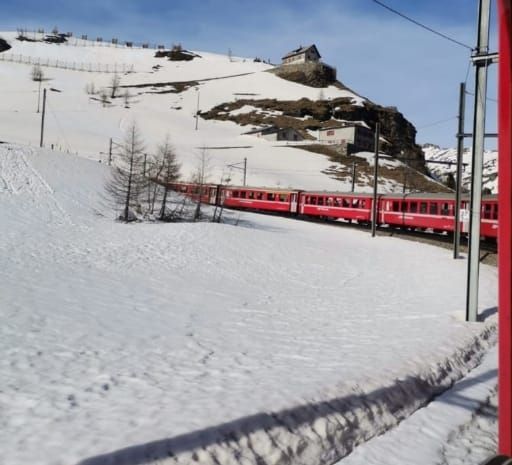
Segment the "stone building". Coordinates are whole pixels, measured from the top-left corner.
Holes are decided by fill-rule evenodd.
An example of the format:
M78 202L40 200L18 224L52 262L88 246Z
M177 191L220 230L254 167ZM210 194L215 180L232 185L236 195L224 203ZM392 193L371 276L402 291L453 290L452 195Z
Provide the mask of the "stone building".
M298 131L292 128L279 128L275 126L268 126L259 128L243 133L246 135L251 135L271 141L302 141L304 138Z
M349 123L320 129L318 132L318 138L319 142L336 145L344 146L346 154L360 151L374 151L374 134L372 130L360 124L353 124Z

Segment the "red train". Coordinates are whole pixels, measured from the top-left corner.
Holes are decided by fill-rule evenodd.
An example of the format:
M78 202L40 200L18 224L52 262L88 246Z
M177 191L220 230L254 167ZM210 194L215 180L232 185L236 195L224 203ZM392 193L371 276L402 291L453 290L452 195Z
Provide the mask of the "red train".
M222 205L227 208L242 209L338 220L354 221L361 224L371 224L371 219L373 199L371 194L361 194L334 192L314 192L297 190L215 185L199 185L191 183L174 183L172 189L196 200L200 197L202 202L214 205ZM454 232L455 197L451 194L413 194L382 194L378 196L377 215L377 224L390 226L424 230L431 229L437 232ZM498 206L497 195L484 196L482 202L481 223L481 236L486 239L496 239L498 228ZM462 211L461 232L468 232L468 219L469 198L463 198L460 207Z

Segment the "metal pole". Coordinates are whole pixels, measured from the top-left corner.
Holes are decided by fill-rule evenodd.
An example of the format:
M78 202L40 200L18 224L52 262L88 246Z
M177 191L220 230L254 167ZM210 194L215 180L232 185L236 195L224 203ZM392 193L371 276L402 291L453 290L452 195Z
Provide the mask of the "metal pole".
M355 190L356 169L356 163L354 160L352 163L352 179L351 192L354 192Z
M43 91L43 100L42 115L41 122L40 141L40 147L43 147L44 133L45 109L46 111L46 87Z
M404 162L403 169L403 186L402 193L405 194L406 192L407 174L406 164Z
M198 130L198 126L199 110L199 102L200 96L199 89L197 89L197 102L196 113L195 130Z
M462 167L464 144L465 105L465 96L466 92L465 87L465 83L460 83L459 104L458 126L457 141L457 156L456 179L456 187L454 221L453 255L454 259L458 259L460 250L460 211L461 203L462 181Z
M372 212L372 237L375 237L376 233L377 220L377 216L378 208L377 210L378 177L378 171L379 151L380 129L380 123L377 121L375 131L374 156L374 171L373 180L374 184L373 189Z
M144 153L143 171L143 177L146 177L146 167L147 159L147 155L148 154Z
M38 102L37 113L41 112L40 111L40 100L41 86L42 80L40 79L39 78L38 95Z
M478 296L480 249L480 226L482 191L483 163L487 82L487 74L488 60L476 60L474 115L472 155L472 174L470 216L470 231L468 257L468 276L466 300L466 321L477 322L478 306ZM478 34L477 55L487 55L489 40L490 0L480 0Z
M246 182L247 166L247 159L248 158L244 157L244 169L243 182L243 186L246 186Z
M113 140L114 139L110 138L109 143L109 150L108 165L111 166L112 158L112 150Z

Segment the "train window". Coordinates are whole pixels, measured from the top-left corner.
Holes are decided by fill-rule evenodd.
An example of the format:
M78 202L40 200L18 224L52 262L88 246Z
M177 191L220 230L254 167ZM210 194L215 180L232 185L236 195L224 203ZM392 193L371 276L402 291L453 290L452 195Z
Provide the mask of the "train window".
M352 208L359 208L359 199L352 199Z
M435 202L431 202L430 205L429 213L432 215L438 215L438 204Z
M318 205L324 205L324 198L322 197L318 197Z
M335 198L334 201L334 205L335 207L339 207L341 204L341 199L339 198Z
M350 205L349 200L344 198L342 200L342 206L345 207L349 207Z
M484 219L491 219L492 215L492 205L488 203L487 203L483 205L483 215Z
M424 214L427 213L427 202L420 202L420 213Z
M333 206L333 199L334 198L330 197L328 198L327 199L326 204L329 206Z
M312 205L316 205L317 202L315 201L317 200L315 196L312 196L310 200L310 202Z
M274 201L275 199L275 194L273 193L267 193L267 200L270 201Z
M285 202L286 200L286 195L284 194L279 194L279 201L281 202Z
M246 191L241 191L240 194L240 198L241 198L245 199L246 197L246 193L247 195Z
M418 206L417 202L410 202L410 210L408 210L412 213L416 213L417 212L417 208Z
M250 199L254 199L255 195L255 193L251 191L252 192L248 192L248 198Z
M400 209L400 202L396 201L393 201L393 206L392 210L395 212L398 212Z
M360 203L359 207L363 209L364 208L366 208L366 199L360 199Z
M407 212L407 203L406 201L402 201L401 204L401 212Z
M498 218L498 204L496 204L494 205L495 209L494 207L493 218L491 218L497 220Z
M257 192L256 195L256 199L258 200L262 200L263 198L263 192Z
M450 215L450 207L449 203L445 203L447 202L441 204L441 215Z
M233 191L232 193L232 197L237 198L239 197L239 192L237 191Z

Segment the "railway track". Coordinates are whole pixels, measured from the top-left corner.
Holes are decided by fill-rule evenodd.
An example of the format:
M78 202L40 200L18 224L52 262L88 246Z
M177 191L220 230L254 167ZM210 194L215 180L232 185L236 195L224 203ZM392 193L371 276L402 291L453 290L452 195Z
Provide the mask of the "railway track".
M377 235L402 238L401 239L425 243L451 250L453 249L453 236L445 233L438 233L426 231L412 230L387 226L377 226ZM335 227L344 227L364 231L370 233L370 226L354 223L350 223L346 221L321 219L313 217L299 216L297 218L301 220L331 225ZM485 264L497 266L497 246L496 242L485 240L481 240L480 261ZM467 253L467 247L468 243L467 238L461 236L461 245L460 249L463 254Z

